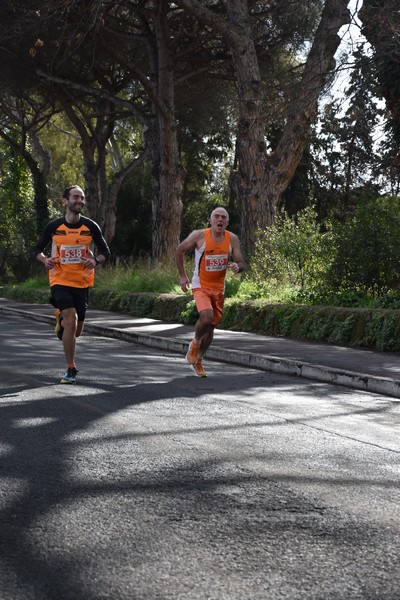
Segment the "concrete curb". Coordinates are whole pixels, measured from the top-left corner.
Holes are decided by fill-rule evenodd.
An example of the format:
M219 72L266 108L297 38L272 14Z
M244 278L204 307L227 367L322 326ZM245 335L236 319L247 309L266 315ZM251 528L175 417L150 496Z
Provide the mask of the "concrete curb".
M362 391L383 394L400 399L400 380L344 370L322 365L287 359L283 358L224 348L212 345L207 352L207 358L217 361L265 371L305 378L311 380L338 385ZM103 337L107 337L181 354L182 355L187 351L188 342L173 338L166 338L146 333L139 333L85 322L85 332ZM32 313L28 311L6 307L0 307L0 313L11 314L28 318L39 322L54 323L54 317L46 315Z

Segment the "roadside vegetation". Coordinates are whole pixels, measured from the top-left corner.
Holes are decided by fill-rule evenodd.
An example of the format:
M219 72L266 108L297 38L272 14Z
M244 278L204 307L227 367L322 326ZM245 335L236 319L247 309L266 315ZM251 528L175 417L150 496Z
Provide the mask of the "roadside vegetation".
M344 223L331 221L319 222L316 211L309 206L292 217L282 211L277 218L275 226L259 231L255 254L249 270L240 279L228 272L226 295L238 301L259 300L272 303L286 303L306 306L325 305L340 307L379 308L400 308L400 246L397 241L400 228L400 197L387 197L364 203L355 212L353 218ZM96 278L96 290L138 293L181 294L176 266L172 261L162 264L154 264L150 258L120 261L117 256L109 266L98 270ZM32 265L35 274L17 283L22 291L46 289L48 285L47 276L40 265ZM187 260L187 272L190 277L194 265L190 256ZM10 275L9 283L17 278Z

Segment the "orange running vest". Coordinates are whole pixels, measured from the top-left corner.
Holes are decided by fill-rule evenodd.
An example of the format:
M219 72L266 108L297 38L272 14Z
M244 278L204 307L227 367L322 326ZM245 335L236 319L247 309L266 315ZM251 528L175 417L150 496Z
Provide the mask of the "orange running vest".
M192 281L192 289L203 288L224 292L225 288L225 283L226 271L232 250L231 241L231 235L229 231L224 231L224 237L219 243L213 240L210 228L205 229L204 241L201 247L195 249L195 266Z

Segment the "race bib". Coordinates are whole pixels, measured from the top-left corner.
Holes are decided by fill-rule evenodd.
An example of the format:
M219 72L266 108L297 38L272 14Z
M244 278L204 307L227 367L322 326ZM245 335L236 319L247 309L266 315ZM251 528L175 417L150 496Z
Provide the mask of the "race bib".
M227 269L228 259L228 255L206 255L205 260L205 271L207 272L222 271Z
M61 245L60 250L60 262L63 264L78 264L84 261L86 257L86 245Z

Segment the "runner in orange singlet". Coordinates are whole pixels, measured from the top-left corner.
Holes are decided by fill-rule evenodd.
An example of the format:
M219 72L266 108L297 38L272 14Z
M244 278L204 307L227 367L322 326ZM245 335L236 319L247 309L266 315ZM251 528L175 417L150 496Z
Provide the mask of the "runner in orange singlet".
M185 293L189 288L189 281L185 271L184 256L187 251L195 248L195 266L191 286L199 316L195 329L194 337L189 346L186 359L196 376L203 377L207 376L202 364L202 360L213 339L214 329L221 321L223 312L226 270L230 267L235 274L244 271L246 267L240 248L238 237L234 234L226 230L229 220L229 215L224 208L219 207L213 210L210 219L210 228L193 231L186 239L179 244L176 251L176 261L180 277L180 287ZM235 262L229 262L232 255Z
M89 289L94 283L94 270L98 264L102 264L109 258L110 252L107 244L97 223L90 219L80 214L85 204L85 196L80 186L74 185L65 189L61 200L66 210L65 215L48 223L44 230L33 251L35 258L45 266L49 273L49 279L51 290L51 303L57 308L55 331L57 336L62 341L67 364L67 371L60 383L76 384L77 371L75 361L76 339L82 333L87 306ZM43 251L51 242L51 257L46 256ZM94 244L100 253L94 258L93 249Z

